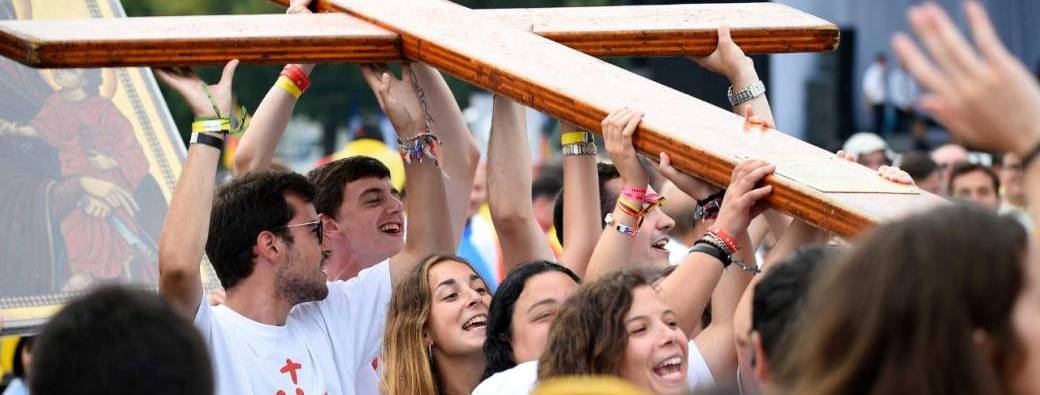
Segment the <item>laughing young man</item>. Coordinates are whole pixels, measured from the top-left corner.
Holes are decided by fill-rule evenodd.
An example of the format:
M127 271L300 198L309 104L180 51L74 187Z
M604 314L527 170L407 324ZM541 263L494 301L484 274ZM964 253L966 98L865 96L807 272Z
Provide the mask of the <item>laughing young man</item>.
M261 171L242 176L214 193L215 171L225 135L203 124L201 132L193 134L186 162L171 203L160 242L160 291L178 310L195 321L212 355L218 394L326 393L345 394L359 393L359 378L371 371L371 362L379 353L392 286L409 272L422 256L453 251L443 177L434 160L411 161L405 169L412 196L408 243L394 256L363 271L349 281L328 281L324 269L330 254L325 223L314 208L315 191L310 181L298 174ZM382 73L373 89L401 139L425 136L427 127L413 84ZM231 81L237 61L228 64L220 83L209 87L215 105L211 105L201 81L192 74L160 73L161 78L181 94L200 118L231 113ZM212 308L204 298L199 266L204 248L227 294L225 303Z

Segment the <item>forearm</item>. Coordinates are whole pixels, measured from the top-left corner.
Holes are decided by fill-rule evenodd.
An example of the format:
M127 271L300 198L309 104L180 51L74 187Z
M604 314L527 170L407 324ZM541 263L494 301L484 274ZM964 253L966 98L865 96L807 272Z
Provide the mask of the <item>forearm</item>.
M740 67L730 72L727 76L732 86L734 92L744 89L753 83L760 80L755 67L751 57L747 57ZM776 124L767 98L767 94L763 94L735 107L733 111L737 114L745 117L749 108L756 117L757 116L772 125Z
M661 297L676 313L680 326L685 333L689 333L696 327L703 312L708 304L714 290L725 273L732 270L724 270L721 261L710 255L698 252L688 254L680 266L670 275L661 282L658 287Z
M595 155L568 155L563 158L564 185L562 190L564 202L563 217L564 228L562 238L564 248L561 262L579 276L583 278L598 240L597 235L602 235L599 189Z
M432 159L427 159L420 162L415 160L405 164L406 188L408 192L406 196L407 218L406 239L403 251L391 259L391 277L394 284L400 279L404 278L413 267L424 257L434 254L453 254L455 250L449 217L444 182L440 168L435 165Z
M734 264L725 271L712 294L711 301L712 325L724 326L728 331L731 329L736 309L741 297L747 288L753 277L752 273L746 271ZM755 254L756 246L751 243L749 236L745 235L740 238L740 248L737 254L745 266L751 268L758 267Z
M492 129L488 147L487 169L488 175L488 203L503 254L503 262L507 273L520 264L527 261L552 259L553 255L546 242L544 234L534 219L534 209L531 195L532 181L532 161L528 145L524 112L524 108L507 97L496 95L493 110Z
M246 132L240 141L235 153L234 164L236 174L240 176L255 171L268 169L273 159L276 148L286 129L291 117L297 99L285 90L277 85L273 85L263 99L258 107ZM301 69L309 75L315 65L300 65Z
M446 175L445 188L449 196L468 196L472 187L477 164L480 159L480 153L475 139L465 123L460 109L449 87L439 71L428 65L415 62L412 66L417 82L423 91L432 126L432 132L438 136L443 143L443 158L442 169ZM468 208L468 199L452 199L448 204L448 209L454 242L457 246L467 220Z
M631 253L635 238L629 235L622 234L615 229L619 224L635 229L639 229L635 218L631 217L620 208L616 206L613 212L614 223L603 229L591 255L585 277L586 282L594 281L602 276L623 268L632 266Z
M200 302L202 286L200 268L209 229L210 215L214 197L216 170L221 152L213 147L197 144L189 146L187 158L178 181L163 226L159 246L160 291L179 311L192 318Z

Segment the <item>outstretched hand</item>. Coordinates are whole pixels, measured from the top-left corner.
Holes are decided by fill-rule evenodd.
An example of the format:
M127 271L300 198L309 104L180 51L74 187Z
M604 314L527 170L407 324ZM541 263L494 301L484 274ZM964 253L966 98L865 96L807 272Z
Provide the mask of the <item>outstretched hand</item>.
M1000 41L982 5L977 1L965 1L965 9L974 39L976 49L959 33L947 14L933 2L910 8L908 15L909 23L934 59L934 65L907 35L900 33L895 35L892 40L895 51L915 78L929 91L920 101L921 107L933 115L955 135L976 147L998 151L1024 154L1040 140L1040 125L1036 122L1034 112L1040 108L1040 87L1024 65L1011 55Z
M730 235L736 236L745 232L751 220L763 212L767 207L764 200L772 191L772 185L757 186L763 179L775 171L775 165L759 160L746 160L735 167L733 171L730 184L725 193L718 217L715 223L716 226Z
M168 68L156 69L156 73L163 82L175 90L185 99L196 116L210 117L217 116L214 103L219 111L221 116L230 118L233 104L232 83L236 69L239 64L239 60L231 60L225 65L220 82L207 87L212 97L212 103L204 88L207 86L195 72L189 68Z
M624 186L645 188L649 182L649 177L640 162L632 143L632 136L642 120L644 114L625 107L615 111L607 116L601 123L605 146L621 177Z
M364 79L372 90L382 111L386 114L398 135L402 139L412 137L426 131L426 120L424 111L416 91L416 83L413 79L413 74L409 65L402 65L402 78L396 78L386 65L379 64L365 65L361 68Z

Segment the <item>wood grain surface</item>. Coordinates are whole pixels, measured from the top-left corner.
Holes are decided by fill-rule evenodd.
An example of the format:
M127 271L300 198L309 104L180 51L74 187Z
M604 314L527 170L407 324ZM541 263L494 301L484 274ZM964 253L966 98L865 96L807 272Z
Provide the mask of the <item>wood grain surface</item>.
M397 34L341 13L326 13L314 15L274 15L159 17L46 21L0 21L0 54L35 68L213 64L236 58L246 63L325 62L377 63L401 61L402 57ZM537 34L596 57L705 55L714 50L718 25L731 25L733 38L747 53L768 53L826 51L837 48L838 28L827 21L779 4L756 4L717 4L476 10L480 17ZM319 2L318 6L327 11L340 11L332 2Z
M879 176L861 165L833 159L833 154L777 131L746 133L741 117L603 61L583 54L540 36L502 26L497 22L456 4L435 0L327 0L332 5L401 35L405 57L428 63L471 83L506 95L535 108L593 131L599 131L601 119L609 112L627 106L647 113L633 140L637 149L653 158L663 151L670 155L676 167L721 186L728 184L732 170L741 159L746 157L788 161L811 160L830 164L810 168L811 178L837 177L849 184L872 185ZM775 187L768 201L772 206L844 236L856 235L883 221L940 204L942 199L914 188L898 193L864 192L824 192L796 179L805 178L805 174L786 176L779 171L765 181ZM778 163L779 170L790 164Z
M294 61L327 62L388 62L400 60L399 37L395 34L342 13L328 13L313 15L250 15L228 16L151 17L108 19L82 19L11 21L0 22L0 54L33 67L76 67L215 64L236 58L248 63L282 63Z

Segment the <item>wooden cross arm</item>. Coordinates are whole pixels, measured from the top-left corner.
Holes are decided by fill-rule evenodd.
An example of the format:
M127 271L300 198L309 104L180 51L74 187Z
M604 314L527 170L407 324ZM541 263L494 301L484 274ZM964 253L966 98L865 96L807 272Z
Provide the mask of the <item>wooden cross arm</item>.
M831 153L774 130L766 132L745 132L741 117L603 61L590 57L537 35L491 23L479 13L451 3L437 0L328 0L329 4L399 34L402 38L404 54L410 59L422 61L481 87L504 94L523 103L593 131L599 131L602 118L610 112L625 106L647 113L633 139L636 149L653 157L667 151L677 168L721 186L727 185L734 166L745 158L765 159L777 165L777 173L765 180L775 188L768 201L772 206L844 236L855 235L880 222L938 204L943 200L918 189L889 183L867 168L838 159Z
M839 33L837 26L821 18L784 5L771 3L744 3L740 4L689 4L667 5L535 8L527 9L480 9L471 11L483 18L492 19L523 30L531 29L534 33L590 55L599 57L708 55L713 51L717 42L717 28L722 25L730 25L732 38L746 54L755 54L832 51L838 47ZM314 0L311 7L318 12L347 12L335 0ZM287 7L290 0L270 0Z
M157 17L102 19L17 21L0 21L0 54L32 67L45 68L68 67L192 65L220 63L235 58L247 63L326 62L375 63L402 61L399 35L340 12L312 15L269 15ZM838 46L838 30L832 23L779 4L696 4L692 5L479 10L478 16L524 30L532 29L538 34L596 57L706 55L715 49L719 24L731 25L734 39L748 53L827 51ZM318 2L323 10L342 11L331 2Z

